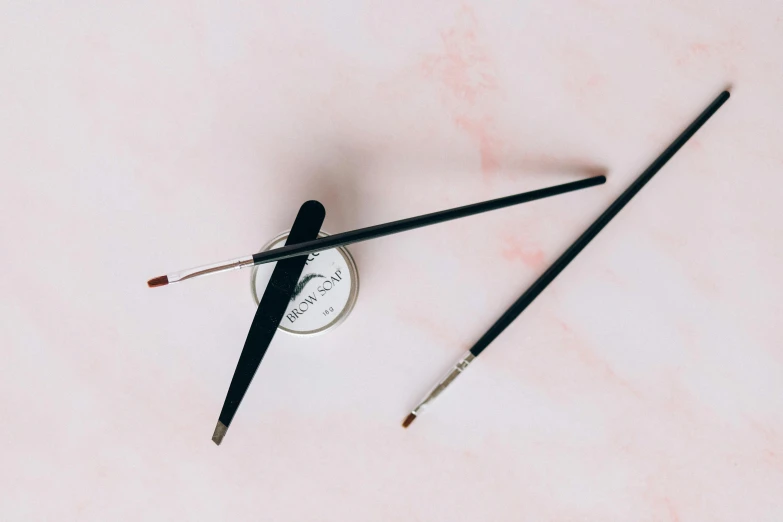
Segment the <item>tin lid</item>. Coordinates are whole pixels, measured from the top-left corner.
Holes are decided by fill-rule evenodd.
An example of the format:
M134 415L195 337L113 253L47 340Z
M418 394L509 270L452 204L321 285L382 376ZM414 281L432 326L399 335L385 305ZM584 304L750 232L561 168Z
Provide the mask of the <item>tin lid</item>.
M288 308L278 328L283 331L295 335L308 336L323 333L335 327L347 318L354 306L358 296L359 280L356 264L349 251L344 247L337 248L314 253L309 256ZM264 291L273 271L274 263L253 266L251 273L250 282L252 297L257 307L259 302L259 294ZM284 246L290 230L280 234L264 245L260 251L266 251ZM319 238L329 236L324 232L319 232Z

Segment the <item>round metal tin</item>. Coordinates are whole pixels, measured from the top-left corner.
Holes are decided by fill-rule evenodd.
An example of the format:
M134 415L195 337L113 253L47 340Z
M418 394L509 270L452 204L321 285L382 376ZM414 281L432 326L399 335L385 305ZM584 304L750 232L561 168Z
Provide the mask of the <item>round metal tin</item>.
M358 297L359 285L359 277L356 264L350 252L344 247L318 252L309 256L291 303L278 328L287 333L299 336L312 336L327 332L342 323L352 311ZM251 293L256 306L260 303L258 294L263 291L272 272L274 263L252 266L250 279ZM284 246L290 230L278 235L263 246L261 252ZM318 238L326 237L330 234L320 231ZM259 274L260 269L264 275Z

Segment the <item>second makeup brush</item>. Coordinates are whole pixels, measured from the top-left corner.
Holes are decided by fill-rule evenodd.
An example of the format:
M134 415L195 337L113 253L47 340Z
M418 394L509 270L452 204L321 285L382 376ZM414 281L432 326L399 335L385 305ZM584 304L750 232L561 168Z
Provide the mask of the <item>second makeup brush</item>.
M607 180L604 176L595 176L590 178L505 197L447 210L350 231L294 245L287 245L281 248L172 273L148 280L148 286L152 288L216 273L280 260L304 254L308 254L435 224L570 192L602 184Z
M405 419L402 425L406 428L449 386L488 345L510 325L555 278L619 212L728 99L731 93L724 90L666 149L588 228L522 295L484 334L438 383L430 392L411 412Z

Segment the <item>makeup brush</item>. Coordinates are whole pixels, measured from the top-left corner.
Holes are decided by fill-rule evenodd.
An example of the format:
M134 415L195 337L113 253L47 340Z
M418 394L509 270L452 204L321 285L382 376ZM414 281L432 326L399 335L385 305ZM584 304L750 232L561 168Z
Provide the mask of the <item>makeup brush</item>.
M257 309L226 396L212 439L219 446L274 336L307 260L307 256L303 255L298 257L281 261L275 267ZM317 237L325 216L325 208L317 201L307 201L301 206L287 239L286 245L309 240Z
M152 288L216 273L280 260L330 249L456 219L570 192L602 184L606 181L605 176L596 176L590 178L478 203L346 232L268 251L172 273L148 280L148 286Z
M621 210L723 104L730 96L729 91L723 91L664 151L596 220L522 295L459 360L446 375L403 421L402 426L406 428L448 387L491 342L511 324L554 279Z

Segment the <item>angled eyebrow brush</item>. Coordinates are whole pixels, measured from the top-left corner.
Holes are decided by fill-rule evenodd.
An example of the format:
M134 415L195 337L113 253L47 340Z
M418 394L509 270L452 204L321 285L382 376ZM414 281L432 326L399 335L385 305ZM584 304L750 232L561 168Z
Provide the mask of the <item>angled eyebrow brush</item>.
M605 183L605 176L596 176L581 180L456 208L354 230L294 245L289 245L268 251L167 274L148 280L148 286L152 288L229 270L239 269L330 249L456 219L532 201L587 188Z
M469 364L485 350L491 342L507 328L555 278L619 212L728 99L731 94L727 91L723 91L653 162L574 242L521 296L460 359L429 393L409 414L401 425L406 428L467 368Z

